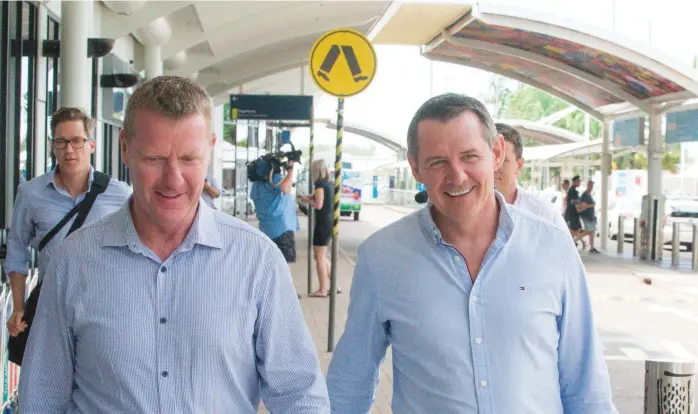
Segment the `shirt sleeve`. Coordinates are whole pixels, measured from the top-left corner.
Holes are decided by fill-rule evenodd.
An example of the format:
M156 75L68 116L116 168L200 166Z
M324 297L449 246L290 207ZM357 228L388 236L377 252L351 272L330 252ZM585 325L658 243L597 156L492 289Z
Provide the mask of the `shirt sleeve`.
M30 257L29 247L31 240L36 236L35 227L31 215L30 199L26 185L20 185L18 191L14 208L11 226L8 236L7 247L7 253L5 265L7 273L16 272L27 275Z
M303 316L288 267L280 251L274 246L269 248L263 284L258 293L258 316L255 328L257 363L257 368L261 378L261 387L262 399L271 413L329 413L329 402L326 383L322 374L316 350Z
M51 262L46 273L41 289L36 313L31 329L23 361L19 386L20 403L23 413L64 413L68 411L72 399L74 363L74 336L68 321L66 303L65 286L60 282L65 274L64 261L60 259ZM63 257L64 253L56 256Z
M381 365L385 357L388 344L387 323L383 323L379 313L379 295L376 275L371 272L365 256L360 253L352 283L348 315L344 332L334 352L327 375L328 387L332 409L332 413L351 414L369 413L375 398L375 392L378 382Z
M616 414L613 404L609 377L603 353L603 347L596 331L588 288L586 281L586 272L579 256L570 244L567 248L567 261L570 265L563 288L562 313L558 319L559 339L559 375L561 398L565 414Z

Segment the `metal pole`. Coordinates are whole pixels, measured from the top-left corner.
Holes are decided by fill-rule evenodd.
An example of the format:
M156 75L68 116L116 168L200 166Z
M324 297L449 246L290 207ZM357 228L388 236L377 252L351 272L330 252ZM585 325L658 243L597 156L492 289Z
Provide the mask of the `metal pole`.
M672 251L671 262L672 266L676 267L679 263L680 243L680 222L674 222L672 228Z
M618 218L617 244L617 253L619 254L623 254L624 250L625 237L624 228L624 216L620 215Z
M237 120L234 120L235 124L234 123L232 134L234 149L234 163L233 186L233 199L234 203L233 208L233 216L237 218L238 211L237 208L237 185L238 181L237 179L239 171L237 153L238 155L237 126Z
M248 219L249 209L248 207L249 203L249 180L245 180L246 185L245 188L245 203L244 207L245 215L245 221L249 220ZM245 167L249 163L250 141L252 133L252 128L248 123L247 128L246 153L246 162Z
M691 268L694 270L698 270L698 224L694 224L693 227L693 243L691 243L692 256L691 257Z
M314 208L310 205L308 205L308 263L307 286L307 292L309 295L312 291L312 268L313 252L312 248L313 244L313 222ZM314 157L314 132L313 111L314 107L311 103L309 150L309 159L307 167L308 171L307 177L309 194L313 194L314 189L314 185L311 174L311 168Z
M337 262L339 239L339 227L340 213L339 209L341 184L342 173L341 169L342 163L342 151L344 98L339 96L338 100L337 123L335 174L334 180L335 184L333 211L333 228L332 251L331 265L329 322L328 333L328 352L332 352L335 345L334 335L335 325L335 309L337 282Z
M644 414L650 414L676 412L691 414L695 412L694 400L695 386L695 361L662 361L648 360L645 364L645 379Z
M640 239L641 230L640 225L640 219L638 218L634 218L633 242L633 256L639 256L640 254L640 244L641 246Z

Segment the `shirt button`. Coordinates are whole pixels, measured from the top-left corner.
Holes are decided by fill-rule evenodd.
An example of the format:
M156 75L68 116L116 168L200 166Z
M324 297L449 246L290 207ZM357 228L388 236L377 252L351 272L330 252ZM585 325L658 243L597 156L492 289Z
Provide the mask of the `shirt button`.
M168 375L168 371L162 371L162 374L161 372L162 377L166 377L164 378L168 377L169 373Z
M483 381L485 380L481 381L481 383L480 383L482 387L487 387L487 381Z
M455 262L459 262L460 258L459 256L455 256L453 257L454 261Z
M167 321L168 320L164 317L162 317L161 319L160 317L160 322L161 324L165 324Z
M481 338L476 338L475 341L478 345L479 344L482 342Z
M161 269L160 269L162 273L166 272L167 270L168 269L164 266L162 266Z

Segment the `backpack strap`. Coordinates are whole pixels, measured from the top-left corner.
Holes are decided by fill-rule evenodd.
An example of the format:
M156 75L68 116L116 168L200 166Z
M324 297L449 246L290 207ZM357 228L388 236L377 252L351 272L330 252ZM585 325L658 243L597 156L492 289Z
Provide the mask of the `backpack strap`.
M82 226L92 206L98 195L106 191L110 181L110 176L101 172L94 171L94 178L90 190L83 200L71 209L56 226L51 229L41 241L37 250L41 251L50 241L65 225L76 213L77 216L66 236L70 234Z

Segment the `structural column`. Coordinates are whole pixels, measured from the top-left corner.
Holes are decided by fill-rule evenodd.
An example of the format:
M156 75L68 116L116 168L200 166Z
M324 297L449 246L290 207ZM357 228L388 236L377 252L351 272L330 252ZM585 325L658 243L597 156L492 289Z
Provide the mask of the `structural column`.
M60 107L70 106L77 107L89 112L91 107L90 82L90 64L87 54L87 46L90 26L91 12L91 3L87 1L62 1L61 6L61 20L65 23L60 25Z
M163 66L161 54L161 47L153 45L145 45L144 48L144 54L146 77L149 79L159 76L163 76Z
M47 167L46 156L48 148L46 119L44 115L47 108L47 59L43 55L42 48L38 46L38 56L36 60L36 78L35 99L34 103L35 107L34 128L34 147L35 155L34 176L37 177L45 173ZM44 4L37 5L37 44L42 45L43 41L47 38L48 22L47 23L48 12Z
M219 184L222 189L223 185L222 177L223 161L223 151L224 131L224 127L223 123L224 119L224 105L219 105L214 108L213 115L213 128L216 138L216 142L212 150L212 156L209 168L208 175L212 177ZM216 208L221 209L222 197L219 197L213 200Z
M610 152L610 147L611 135L613 134L610 121L604 119L602 130L602 145L601 180L601 215L599 223L600 227L600 239L602 249L606 249L608 242L608 230L609 226L608 217L609 191L609 178L611 174L611 166L612 160Z
M662 158L663 154L662 147L662 140L661 119L662 115L655 110L649 116L649 135L647 149L648 171L648 196L658 196L662 195Z

